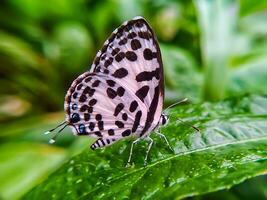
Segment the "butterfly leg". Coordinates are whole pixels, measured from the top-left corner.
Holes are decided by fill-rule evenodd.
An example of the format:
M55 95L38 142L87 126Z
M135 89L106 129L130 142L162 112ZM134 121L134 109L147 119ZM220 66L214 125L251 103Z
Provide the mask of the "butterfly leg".
M165 135L161 133L159 129L154 132L161 138L164 139L164 140L171 151L174 152L174 151L170 144Z
M127 162L126 167L130 164L132 156L133 150L134 145L138 142L139 142L141 138L137 138L139 139L134 140L131 145L129 157Z
M144 164L146 167L147 163L148 155L150 151L153 144L153 139L152 139L149 137L144 138L149 141L148 150L147 148L146 155L144 160Z

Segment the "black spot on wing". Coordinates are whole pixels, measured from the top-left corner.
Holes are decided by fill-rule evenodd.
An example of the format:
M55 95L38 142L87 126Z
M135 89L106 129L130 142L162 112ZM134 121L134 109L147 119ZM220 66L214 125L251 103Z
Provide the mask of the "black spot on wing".
M98 121L98 126L99 130L104 130L104 122L102 121Z
M115 91L111 88L107 88L106 92L109 98L114 99L117 95L116 91Z
M95 127L95 123L91 122L89 124L89 128L92 132L93 131Z
M89 107L88 108L88 112L91 113L93 112L93 107L91 106Z
M83 84L81 82L77 87L76 89L79 90L82 88Z
M109 74L109 70L105 69L104 69L103 73L108 74Z
M141 115L142 117L142 113L140 110L136 113L134 123L132 129L133 134L137 129L140 123Z
M106 56L107 56L105 52L103 55L102 53L100 60L105 60Z
M134 39L131 41L131 48L134 50L140 49L142 47L140 42L138 41L140 40Z
M80 117L78 113L73 113L71 117L70 118L70 123L76 123L80 121Z
M80 111L83 112L84 112L89 109L89 106L84 104L84 105L81 106Z
M94 62L95 66L99 65L100 61L100 57L96 57Z
M113 58L111 57L109 58L105 61L104 65L106 68L112 64L113 60Z
M95 119L98 121L102 120L102 115L100 114L96 114Z
M108 40L109 43L113 42L116 36L116 34L112 33L112 34Z
M86 95L82 94L79 99L79 102L84 103L87 99Z
M140 22L142 21L137 21L136 26L136 27L140 28L144 26L144 23Z
M108 135L112 136L113 135L115 134L113 129L109 129L108 131Z
M123 35L122 31L123 32L121 27L119 27L116 34L116 38L118 39Z
M102 135L100 131L96 131L93 133L99 137L102 137Z
M136 102L135 100L131 102L129 110L131 111L129 112L134 112L138 106L137 100Z
M119 128L124 128L124 123L120 121L115 121L115 125Z
M79 127L79 131L78 135L86 135L89 133L86 132L86 128L84 124L80 124Z
M88 113L84 113L84 119L85 121L89 121L90 119L90 114Z
M146 61L147 60L152 60L153 58L157 58L157 54L152 52L151 49L147 48L145 50L144 48L143 55Z
M128 117L127 113L123 113L122 116L122 118L125 122L128 118Z
M119 62L125 58L125 53L123 52L118 53L115 57L115 59L118 63Z
M118 86L117 92L118 96L122 97L124 95L125 91L125 89L124 88L120 86L119 88Z
M116 83L114 82L116 81L110 80L106 80L107 84L111 87L114 87Z
M132 39L136 37L138 35L134 32L132 32L128 34L127 38Z
M123 110L124 106L124 104L123 103L119 103L116 107L114 111L114 114L112 115L116 116Z
M92 77L87 77L87 79L86 77L84 81L86 82L86 83L91 81L92 79Z
M95 67L95 72L100 72L101 71L101 67L97 67L96 69Z
M149 90L149 86L146 85L142 87L138 90L137 91L136 93L135 93L138 98L143 102L144 102L144 99L147 95Z
M127 38L122 38L124 39L120 40L118 44L122 46L123 44L124 46L127 42Z
M112 75L113 76L116 78L123 78L128 75L128 71L124 68L120 68L116 70Z
M152 71L148 72L150 71L145 71L140 73L136 76L136 80L137 82L148 81L152 80L154 76L157 79L161 78L160 77L160 70L158 67L156 70Z
M149 108L148 110L147 117L144 128L141 133L140 136L144 135L146 132L150 127L151 126L154 119L154 116L158 105L159 97L159 86L158 86L156 87L155 87L154 91L154 95Z
M72 103L72 107L71 105L72 110L77 110L78 108L78 106L75 102L73 105Z
M121 50L118 48L114 48L116 49L113 49L111 53L112 55L113 56L114 56Z
M125 55L128 60L133 62L137 60L137 54L136 56L135 52L131 51L127 51Z
M106 52L106 51L108 47L108 45L106 44L104 44L101 50L102 52Z
M95 91L95 89L90 88L92 87L87 86L84 90L82 94L85 95L89 95L89 97L93 96Z
M131 130L129 129L126 130L122 132L122 137L126 137L130 135L131 134Z
M152 36L149 32L145 31L140 31L139 33L138 31L138 36L141 38L148 40L151 38L152 38Z
M76 93L75 91L72 95L73 98L76 99L78 95L77 91Z
M97 100L95 99L91 99L88 104L90 106L94 106L97 102Z

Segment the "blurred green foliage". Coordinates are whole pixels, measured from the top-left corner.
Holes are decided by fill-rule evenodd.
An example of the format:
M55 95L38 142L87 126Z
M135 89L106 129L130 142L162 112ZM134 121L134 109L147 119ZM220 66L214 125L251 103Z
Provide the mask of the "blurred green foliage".
M0 138L0 170L0 198L11 199L17 199L23 196L32 188L45 180L49 182L48 175L55 171L73 156L78 154L88 147L92 140L83 138L74 139L69 130L65 130L55 146L46 144L49 138L41 134L45 131L64 119L63 108L64 96L72 81L80 74L89 69L95 55L111 32L124 21L138 15L144 16L154 29L160 43L164 63L166 96L165 103L169 104L180 98L187 97L194 103L215 102L226 99L238 99L246 95L267 95L267 0L216 0L212 1L206 0L185 1L163 0L154 1L150 0L105 0L101 1L85 0L46 0L5 0L0 2ZM243 199L252 194L260 199L267 199L265 187L254 188L253 184L262 184L266 186L266 177L253 179L230 190L197 197L195 199ZM266 107L262 105L257 108Z

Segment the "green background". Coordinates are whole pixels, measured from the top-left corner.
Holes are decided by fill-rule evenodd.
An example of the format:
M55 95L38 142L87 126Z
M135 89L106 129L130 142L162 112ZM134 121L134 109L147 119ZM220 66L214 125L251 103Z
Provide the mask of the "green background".
M267 0L200 0L190 1L158 0L105 0L101 1L85 0L5 0L0 2L0 195L0 199L145 199L178 199L182 198L199 199L267 199L267 157L267 78ZM165 75L165 106L186 97L190 100L170 110L170 123L161 130L166 135L174 149L176 154L170 152L164 143L156 136L147 167L142 166L147 143L142 142L136 146L132 165L128 168L123 167L128 157L130 140L121 141L103 150L91 151L89 147L93 140L85 137L74 137L67 127L52 146L47 143L51 136L42 133L64 120L63 106L65 93L73 80L80 74L89 69L95 55L112 31L126 20L139 15L145 17L157 35L162 53ZM200 128L200 134L184 124L176 122L177 117Z

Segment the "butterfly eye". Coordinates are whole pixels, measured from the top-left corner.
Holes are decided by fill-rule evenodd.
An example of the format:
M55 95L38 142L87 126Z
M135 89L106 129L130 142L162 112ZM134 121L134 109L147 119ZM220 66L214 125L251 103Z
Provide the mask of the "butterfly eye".
M78 113L74 113L74 115L73 113L70 119L70 122L73 123L78 123L76 122L80 121L80 117Z
M169 119L167 115L165 115L163 119L163 125L167 124L167 123Z
M162 120L162 124L163 126L166 122L166 120L163 116Z
M160 118L160 125L166 125L168 121L168 116L164 114L162 114Z

